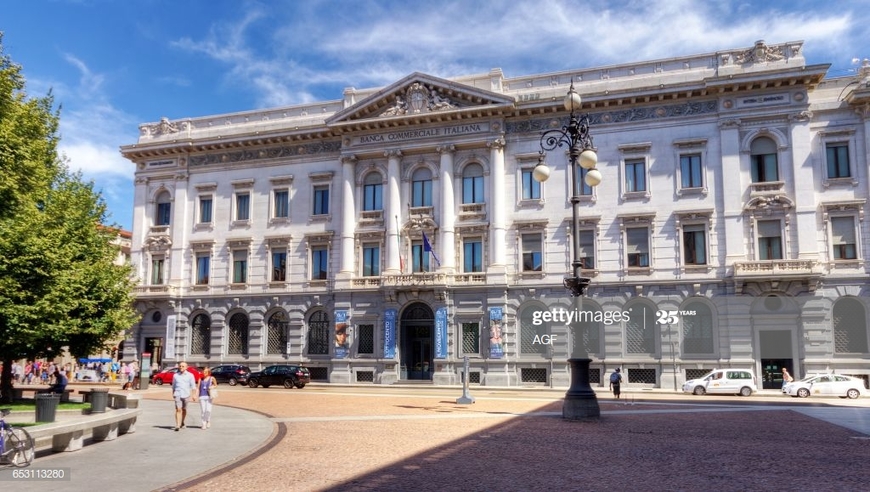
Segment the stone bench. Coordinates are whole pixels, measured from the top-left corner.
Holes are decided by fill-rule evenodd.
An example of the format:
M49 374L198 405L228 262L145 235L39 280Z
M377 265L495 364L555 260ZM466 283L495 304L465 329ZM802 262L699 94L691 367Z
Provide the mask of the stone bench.
M135 432L135 425L138 417L144 411L140 408L117 409L101 414L86 415L78 419L35 426L26 428L35 441L47 438L53 439L51 447L54 452L71 451L76 451L82 448L85 436L89 434L94 442L113 440L120 435Z
M48 393L49 388L45 387L24 388L20 387L14 387L13 390L13 398L19 400L24 399L25 393L32 393L31 399L36 397L34 396L38 393L44 392ZM75 390L65 389L61 395L60 402L70 402L70 395L75 393Z

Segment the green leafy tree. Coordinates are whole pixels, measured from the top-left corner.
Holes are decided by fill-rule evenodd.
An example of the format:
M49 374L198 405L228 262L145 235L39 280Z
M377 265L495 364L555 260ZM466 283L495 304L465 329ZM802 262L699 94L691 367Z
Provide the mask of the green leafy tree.
M22 357L53 357L67 348L73 356L84 356L99 349L137 320L133 305L131 271L129 266L114 265L117 250L112 243L118 230L102 226L106 216L105 202L90 182L85 182L80 174L71 173L57 152L59 113L53 110L53 97L31 98L26 97L21 69L4 53L0 42L0 360L4 361L0 387L0 400L9 401L12 397L11 362Z

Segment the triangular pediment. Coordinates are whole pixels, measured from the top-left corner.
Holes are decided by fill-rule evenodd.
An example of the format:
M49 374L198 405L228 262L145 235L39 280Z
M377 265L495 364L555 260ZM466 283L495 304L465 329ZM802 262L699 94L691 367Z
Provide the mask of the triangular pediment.
M513 97L481 89L453 81L415 72L367 97L330 117L325 123L331 127L368 128L380 126L393 126L400 120L450 121L478 116L488 116L512 111L516 102Z

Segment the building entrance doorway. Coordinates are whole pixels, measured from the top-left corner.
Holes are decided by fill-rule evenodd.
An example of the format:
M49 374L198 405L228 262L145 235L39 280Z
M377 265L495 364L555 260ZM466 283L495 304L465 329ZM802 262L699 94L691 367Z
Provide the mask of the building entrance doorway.
M151 353L151 362L158 364L159 367L162 362L163 350L163 337L156 337L152 338L145 338L145 348L144 352Z
M434 335L434 315L430 307L422 303L415 303L404 310L401 317L401 374L403 379L428 381L432 379L432 375L434 371L433 359Z
M780 389L782 385L782 368L788 369L789 373L794 377L796 373L793 366L792 345L792 330L763 330L759 332L760 341L761 377L763 389Z

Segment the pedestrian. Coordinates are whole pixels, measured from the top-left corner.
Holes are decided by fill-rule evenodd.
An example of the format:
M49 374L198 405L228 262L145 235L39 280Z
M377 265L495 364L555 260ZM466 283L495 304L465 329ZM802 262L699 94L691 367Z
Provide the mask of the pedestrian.
M202 429L210 428L211 415L214 397L216 390L217 383L215 379L211 374L210 368L206 367L203 371L199 384L199 389L198 393L200 401L201 411Z
M185 420L187 413L188 400L196 403L196 395L192 393L197 387L194 375L187 371L187 363L182 361L179 365L179 371L173 375L172 384L173 397L175 401L175 414L176 426L173 430L178 431L185 426Z
M783 388L790 382L794 381L793 377L791 376L786 368L782 368L782 384Z
M622 377L621 375L620 368L616 368L614 373L611 374L610 381L610 387L612 391L614 396L618 399L620 398Z

